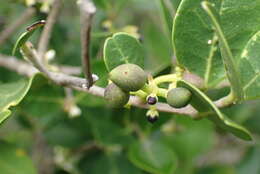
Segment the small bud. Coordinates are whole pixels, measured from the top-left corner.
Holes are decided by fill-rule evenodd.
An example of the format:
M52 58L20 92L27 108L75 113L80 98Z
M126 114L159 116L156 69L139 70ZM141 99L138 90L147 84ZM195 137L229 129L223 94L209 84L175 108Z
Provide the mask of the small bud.
M56 54L55 50L51 49L52 50L48 50L45 54L45 58L48 60L46 61L50 61L54 59L56 55Z
M69 111L69 114L70 118L74 118L80 116L82 113L81 109L76 105L75 105L71 106L71 107Z
M105 31L110 31L112 27L112 22L109 20L107 20L103 22L102 25L102 30Z

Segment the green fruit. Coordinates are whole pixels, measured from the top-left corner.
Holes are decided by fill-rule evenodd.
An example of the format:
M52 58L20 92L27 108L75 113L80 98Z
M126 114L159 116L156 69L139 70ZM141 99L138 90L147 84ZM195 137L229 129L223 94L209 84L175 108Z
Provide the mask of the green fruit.
M171 106L175 108L180 108L184 107L188 105L191 99L192 94L188 89L179 87L180 88L174 88L170 90L167 94L167 103Z
M142 88L145 84L147 80L147 75L142 68L141 69L138 65L132 64L122 64L113 69L109 74L110 80L112 81L119 87L125 91L136 91Z
M116 108L120 108L124 106L128 101L130 96L129 93L128 93L124 91L120 88L114 84L112 83L106 87L104 94L105 99L107 100L110 107Z

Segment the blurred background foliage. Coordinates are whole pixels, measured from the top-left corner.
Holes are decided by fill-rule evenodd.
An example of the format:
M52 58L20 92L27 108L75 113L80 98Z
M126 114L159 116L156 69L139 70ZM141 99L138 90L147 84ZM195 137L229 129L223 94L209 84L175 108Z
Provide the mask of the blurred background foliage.
M260 127L260 106L260 101L252 101L230 107L224 110L236 121L246 126L254 135L254 141L249 143L239 140L231 135L217 129L208 120L194 121L184 115L175 115L161 112L159 121L152 125L146 121L145 110L135 108L114 110L107 107L103 99L80 92L73 92L74 100L72 105L68 105L64 88L55 86L42 77L37 77L28 95L19 106L13 109L12 117L5 122L0 128L0 174L7 174L15 173L24 174L44 173L67 174L149 174L249 174L260 174L260 147L259 143ZM93 71L101 78L96 84L104 87L107 83L107 73L102 58L102 50L105 39L113 33L121 31L129 32L140 39L144 46L146 55L145 64L145 69L153 74L170 73L172 69L172 59L173 55L171 43L171 35L163 18L159 0L94 0L98 10L94 18L91 50ZM75 1L64 0L61 14L54 28L50 43L49 48L55 50L56 55L52 63L75 66L80 66L80 28L79 13ZM18 18L26 8L24 0L2 0L0 7L0 30ZM5 44L0 46L0 53L10 55L13 46L19 35L24 31L27 26L36 21L48 17L45 13L38 11L33 18L17 30ZM15 73L0 67L0 83L14 81L20 77ZM226 89L217 89L208 92L209 96L214 99L227 93ZM180 0L168 0L168 7L174 12L177 8ZM39 38L40 30L31 38L35 44ZM77 115L73 114L71 109L77 110ZM20 60L22 56L17 56Z

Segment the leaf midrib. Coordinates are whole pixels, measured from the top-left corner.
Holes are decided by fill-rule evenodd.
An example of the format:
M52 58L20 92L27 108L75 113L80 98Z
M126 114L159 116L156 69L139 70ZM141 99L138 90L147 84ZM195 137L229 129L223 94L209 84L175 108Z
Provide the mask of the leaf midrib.
M114 38L113 41L116 47L119 52L119 55L120 53L122 57L121 60L122 60L126 63L129 63L127 59L128 59L128 57L124 55L123 51L122 50L116 40L116 38Z

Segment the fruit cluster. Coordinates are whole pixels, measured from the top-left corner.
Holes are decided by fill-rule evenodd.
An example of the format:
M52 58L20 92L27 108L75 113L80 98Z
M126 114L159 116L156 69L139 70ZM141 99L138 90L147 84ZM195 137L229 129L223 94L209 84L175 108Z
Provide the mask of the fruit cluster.
M158 97L164 97L169 105L175 108L181 108L187 106L191 100L192 94L187 88L176 87L176 83L178 79L182 75L178 75L178 73L158 77L154 79L147 74L142 68L137 65L133 64L122 64L113 69L109 74L109 78L111 82L106 88L104 94L105 99L106 99L111 107L115 108L119 108L125 106L128 102L131 95L136 95L145 100L149 107L147 114L147 118L149 122L153 123L157 120L159 115L155 105L158 101ZM164 82L170 82L169 89L160 88L158 85Z

